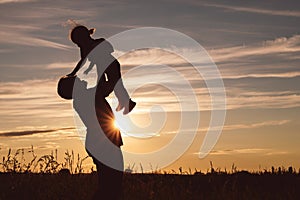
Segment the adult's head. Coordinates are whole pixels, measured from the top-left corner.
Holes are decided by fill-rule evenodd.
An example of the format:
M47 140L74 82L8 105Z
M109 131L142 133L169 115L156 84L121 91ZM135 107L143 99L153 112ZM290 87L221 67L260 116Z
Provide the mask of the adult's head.
M73 91L75 82L76 80L76 91L78 92L83 91L87 89L87 82L78 78L77 76L63 76L65 77L61 77L58 83L57 92L61 98L68 99L68 100L73 99Z
M86 27L81 25L77 25L79 26L74 27L71 32L70 37L73 42L79 46L83 46L91 39L90 35L92 35L95 31L95 29L89 29Z
M59 96L65 99L72 99L73 89L76 77L77 76L63 76L65 77L61 77L58 83L57 90L57 94L58 92Z

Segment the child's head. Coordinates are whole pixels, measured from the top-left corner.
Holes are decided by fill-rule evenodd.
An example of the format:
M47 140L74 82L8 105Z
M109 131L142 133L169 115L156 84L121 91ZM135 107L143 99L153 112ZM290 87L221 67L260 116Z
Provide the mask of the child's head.
M85 26L79 25L75 27L74 27L71 32L70 37L73 42L79 46L83 46L85 43L91 39L90 35L92 35L95 31L95 29L87 29Z

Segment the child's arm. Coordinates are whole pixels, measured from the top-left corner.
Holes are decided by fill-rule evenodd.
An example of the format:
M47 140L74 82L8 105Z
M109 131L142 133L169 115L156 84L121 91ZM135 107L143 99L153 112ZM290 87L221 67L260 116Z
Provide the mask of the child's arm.
M84 71L84 75L85 73L87 75L92 69L95 64L96 63L90 62L90 64L88 68Z
M86 61L85 57L84 59L83 57L77 64L76 66L71 73L66 76L75 76L76 74L79 70L84 64Z

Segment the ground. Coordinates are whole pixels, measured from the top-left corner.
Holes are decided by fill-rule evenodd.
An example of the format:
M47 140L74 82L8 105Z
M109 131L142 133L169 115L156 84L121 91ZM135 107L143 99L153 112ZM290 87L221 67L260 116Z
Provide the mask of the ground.
M205 174L200 173L191 175L175 174L125 174L123 184L124 200L177 200L226 199L300 199L300 177L299 173L290 172L280 173L274 173L268 172L252 174L248 172L243 171L241 172L231 173L217 172ZM97 187L97 178L95 173L85 174L72 174L59 172L55 174L35 173L0 173L1 184L0 199L6 200L13 199L82 199L86 200L90 199Z

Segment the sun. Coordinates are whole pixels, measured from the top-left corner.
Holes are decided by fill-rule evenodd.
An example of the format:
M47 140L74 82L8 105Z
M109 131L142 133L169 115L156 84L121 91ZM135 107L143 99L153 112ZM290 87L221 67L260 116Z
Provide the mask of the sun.
M113 124L114 129L118 129L119 128L118 125L117 121L115 120L114 119Z

